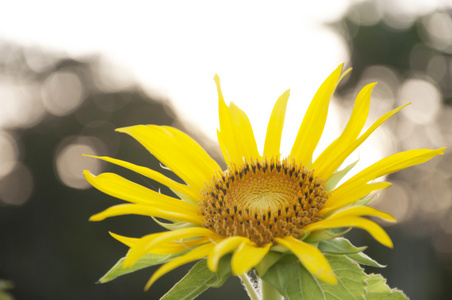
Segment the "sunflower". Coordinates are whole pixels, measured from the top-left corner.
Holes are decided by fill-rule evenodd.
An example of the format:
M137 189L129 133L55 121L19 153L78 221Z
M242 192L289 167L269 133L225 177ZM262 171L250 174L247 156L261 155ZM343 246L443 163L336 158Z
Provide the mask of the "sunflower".
M362 199L371 193L391 186L386 182L374 182L375 179L405 168L422 163L442 153L444 148L435 150L421 149L406 151L389 156L364 169L337 187L338 183L355 164L339 169L347 157L365 141L374 130L406 105L388 112L361 134L369 112L370 96L375 83L368 84L358 94L349 121L341 135L335 140L313 161L313 153L319 141L325 125L330 100L339 82L350 70L343 72L341 64L320 86L308 108L295 139L290 155L283 157L280 152L281 137L289 91L284 92L275 103L269 120L263 152L259 152L250 122L246 114L232 102L227 106L223 98L218 75L214 77L218 92L220 128L217 132L219 146L227 166L225 171L196 142L183 132L169 126L140 125L116 129L131 136L139 142L163 164L183 180L185 184L174 181L158 172L142 166L107 157L93 157L124 167L167 186L178 198L165 195L142 186L113 173L103 173L97 176L85 171L86 178L94 187L105 193L130 203L113 206L91 217L90 221L100 221L108 217L131 214L150 216L168 230L138 238L125 237L115 234L111 235L130 248L123 263L124 267L132 266L146 254L173 254L174 258L160 267L147 282L146 289L163 275L180 266L199 259L207 259L208 269L217 273L220 259L231 252L230 266L234 275L242 275L254 268L271 252L288 252L294 254L305 268L319 279L331 284L337 284L337 279L327 259L309 238L331 229L356 227L365 230L380 243L392 249L393 243L384 230L365 216L377 217L387 221L396 221L391 215L368 206Z

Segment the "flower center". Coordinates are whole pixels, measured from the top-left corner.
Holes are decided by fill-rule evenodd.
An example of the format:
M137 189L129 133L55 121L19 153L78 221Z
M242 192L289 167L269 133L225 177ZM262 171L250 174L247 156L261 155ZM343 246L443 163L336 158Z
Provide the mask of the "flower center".
M307 225L321 219L318 215L329 195L322 179L314 175L314 171L284 159L283 161L273 158L245 162L240 166L235 165L223 172L216 174L211 182L203 189L200 203L200 212L203 217L203 226L213 230L222 236L242 236L248 238L259 246L272 242L274 238L279 237L292 236L300 239L304 234L303 228Z

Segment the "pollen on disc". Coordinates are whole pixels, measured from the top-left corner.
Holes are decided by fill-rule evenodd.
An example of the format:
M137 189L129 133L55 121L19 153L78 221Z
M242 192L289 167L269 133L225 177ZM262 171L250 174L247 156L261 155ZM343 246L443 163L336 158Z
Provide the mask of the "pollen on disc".
M285 159L281 161L276 158L246 161L241 165L235 165L223 172L217 173L202 192L202 198L200 202L200 213L203 217L203 226L213 230L222 236L242 236L248 238L259 246L272 242L274 238L279 237L292 236L296 238L302 237L304 233L303 228L307 225L322 219L317 215L330 195L326 192L323 180L316 176L313 171Z

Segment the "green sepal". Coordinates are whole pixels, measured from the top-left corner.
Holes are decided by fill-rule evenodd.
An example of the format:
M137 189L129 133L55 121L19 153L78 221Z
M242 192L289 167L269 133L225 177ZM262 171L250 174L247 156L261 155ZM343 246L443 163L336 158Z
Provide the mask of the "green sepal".
M166 229L171 231L180 229L184 228L193 227L199 227L199 225L193 224L188 222L180 221L171 221L174 223L169 223L160 221L156 218L152 216L151 217L157 224Z
M377 194L373 194L373 195L365 197L357 201L350 205L353 206L364 206L368 204L370 202L375 198Z
M255 266L258 276L262 276L266 273L268 269L280 260L284 255L283 253L278 252L270 251L263 259L260 263Z
M343 177L360 161L358 160L354 162L353 162L343 169L334 173L330 176L326 182L326 191L332 191Z
M402 291L395 288L391 289L386 283L386 279L379 274L368 274L365 280L367 284L366 291L366 300L377 300L381 299L396 300L407 300L409 299Z
M195 205L199 205L196 203L190 198L182 194L177 192L172 189L169 189L182 200L185 202Z
M288 251L290 251L285 247L284 246L277 244L279 245L276 245L272 247L271 246L271 251L277 252L280 253L284 253Z
M318 247L319 250L324 253L341 254L352 254L359 253L365 250L368 247L356 247L353 245L351 243L348 239L342 238L335 238L335 239L324 241L319 242Z
M372 193L368 195L359 200L356 201L348 206L348 207L359 206L365 206L378 196L378 193ZM381 190L385 189L386 188L382 188ZM390 186L389 184L388 188Z
M360 264L369 266L381 268L385 268L387 266L378 263L378 262L374 260L365 254L361 252L360 253L352 254L347 254L347 257Z
M365 293L365 274L360 266L345 255L329 254L324 254L338 279L338 284L334 285L324 282L320 280L309 272L300 262L291 263L285 257L276 264L269 268L265 274L260 278L272 286L282 295L289 300L296 299L317 299L346 300L353 299L360 300L364 299ZM288 259L293 255L288 255Z
M189 272L164 295L160 300L190 300L195 298L210 287L220 287L232 273L230 263L231 255L226 255L219 261L218 272L211 272L208 267L206 259L202 259L191 268Z
M328 229L315 231L310 233L303 241L309 243L317 243L321 241L330 240L343 236L351 230L351 228L347 228L349 229L339 231L335 229Z
M131 267L123 268L123 264L125 257L121 258L103 277L99 279L98 283L105 283L117 278L117 277L134 272L141 269L148 267L165 263L187 252L188 251L184 251L174 254L165 255L151 254L147 254L142 257Z

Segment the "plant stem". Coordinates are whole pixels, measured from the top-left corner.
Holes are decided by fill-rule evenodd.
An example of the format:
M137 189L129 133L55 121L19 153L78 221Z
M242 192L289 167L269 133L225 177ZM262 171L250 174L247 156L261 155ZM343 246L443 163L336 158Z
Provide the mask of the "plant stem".
M256 291L253 286L252 281L251 283L250 279L247 274L239 275L239 276L251 300L259 300L259 297Z
M262 280L261 279L262 295L262 300L279 300L283 299L282 297L276 289L275 289L269 284Z

